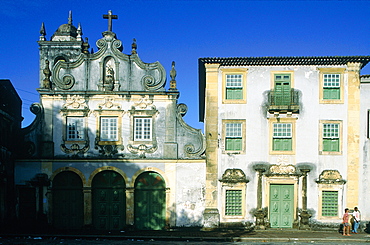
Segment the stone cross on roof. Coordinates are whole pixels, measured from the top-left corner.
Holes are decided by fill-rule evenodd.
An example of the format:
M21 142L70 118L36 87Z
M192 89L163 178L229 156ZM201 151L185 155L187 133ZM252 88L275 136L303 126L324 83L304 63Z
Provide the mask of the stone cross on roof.
M104 14L103 17L104 19L108 19L108 31L112 31L112 19L118 19L118 16L116 15L112 15L112 11L110 10L109 9L108 14Z

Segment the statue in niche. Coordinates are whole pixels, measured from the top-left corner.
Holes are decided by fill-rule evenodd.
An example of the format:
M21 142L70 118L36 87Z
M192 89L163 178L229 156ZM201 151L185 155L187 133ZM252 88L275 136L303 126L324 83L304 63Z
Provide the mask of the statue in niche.
M104 82L104 86L105 90L109 91L113 91L114 85L114 69L109 65L107 65L106 68L106 73Z

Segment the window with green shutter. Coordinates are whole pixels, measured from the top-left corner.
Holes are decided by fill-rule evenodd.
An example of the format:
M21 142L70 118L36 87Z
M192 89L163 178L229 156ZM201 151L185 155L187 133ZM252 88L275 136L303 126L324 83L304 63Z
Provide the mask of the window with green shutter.
M274 123L273 126L273 151L292 151L292 124L290 123Z
M227 75L226 76L226 99L233 100L242 100L243 98L243 82L242 84L243 79L243 75L239 74L229 74Z
M340 74L323 74L323 99L326 100L339 100L340 98Z
M274 92L275 93L274 100L274 104L277 105L290 105L291 101L291 83L290 85L291 79L291 75L289 74L275 74L274 79L275 83Z
M225 210L225 215L232 216L241 216L242 214L242 190L226 190Z
M227 123L226 125L225 150L228 151L242 151L242 124L240 123Z
M340 141L339 136L340 125L337 123L324 123L323 126L322 139L323 137L323 149L321 150L328 152L339 152L339 145Z
M322 191L322 216L338 216L338 191Z

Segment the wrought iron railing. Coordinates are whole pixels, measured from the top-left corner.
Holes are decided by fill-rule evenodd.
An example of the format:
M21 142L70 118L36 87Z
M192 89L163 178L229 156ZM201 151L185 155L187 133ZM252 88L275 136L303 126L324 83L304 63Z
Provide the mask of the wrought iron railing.
M289 112L298 113L299 111L299 91L297 90L291 89L290 91L284 92L272 90L271 89L268 93L268 99L269 111L280 112Z

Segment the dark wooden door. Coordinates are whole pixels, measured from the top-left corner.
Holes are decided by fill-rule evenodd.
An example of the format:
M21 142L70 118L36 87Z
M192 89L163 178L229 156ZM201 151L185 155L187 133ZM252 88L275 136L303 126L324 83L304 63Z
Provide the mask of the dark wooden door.
M122 176L117 173L113 171L103 171L95 176L92 183L93 215L93 224L96 229L105 230L119 230L124 228L126 223L126 205L125 182Z
M55 228L60 229L78 229L82 228L83 224L83 217L84 212L83 201L82 181L79 176L75 172L68 171L57 174L53 180L52 186L53 200L53 223Z

